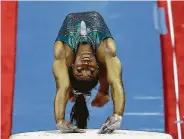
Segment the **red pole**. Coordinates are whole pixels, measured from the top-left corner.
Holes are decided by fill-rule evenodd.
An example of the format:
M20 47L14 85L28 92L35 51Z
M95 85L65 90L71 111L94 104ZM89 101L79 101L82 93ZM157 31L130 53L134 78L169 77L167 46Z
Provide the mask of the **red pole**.
M172 9L174 25L175 43L176 56L177 60L178 73L179 91L179 104L181 124L182 136L184 139L184 1L173 1L172 4Z
M160 8L164 8L165 14L165 19L167 30L168 31L167 34L163 35L160 36L161 40L162 61L163 73L163 77L164 95L165 115L165 132L168 133L173 136L174 139L178 139L178 135L177 126L175 122L176 120L176 99L174 83L173 64L173 48L172 48L170 35L169 22L168 16L167 3L166 1L158 1L158 5Z

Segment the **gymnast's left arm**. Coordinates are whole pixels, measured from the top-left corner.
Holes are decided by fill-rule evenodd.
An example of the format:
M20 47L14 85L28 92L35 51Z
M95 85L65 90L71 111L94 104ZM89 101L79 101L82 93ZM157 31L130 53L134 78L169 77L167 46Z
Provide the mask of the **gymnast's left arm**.
M116 55L116 49L114 41L110 40L109 42L107 39L106 43L105 52L105 64L107 72L107 78L108 82L111 87L111 94L113 102L113 115L106 120L99 133L111 133L115 130L120 128L125 105L125 95L123 86L122 75L122 68L121 63L119 59Z
M111 94L113 101L113 114L115 114L119 116L122 116L124 111L125 103L125 95L123 86L122 75L122 70L121 63L117 56L115 55L108 55L107 53L105 60L107 72L107 78L108 82L111 87Z

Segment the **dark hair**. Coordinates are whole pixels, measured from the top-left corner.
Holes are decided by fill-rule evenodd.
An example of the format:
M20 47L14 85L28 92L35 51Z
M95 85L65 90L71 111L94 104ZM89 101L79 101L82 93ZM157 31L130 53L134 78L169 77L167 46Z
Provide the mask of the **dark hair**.
M76 126L81 129L86 129L87 127L87 121L89 118L89 112L87 107L85 98L83 94L80 94L76 96L76 100L74 105L73 105L70 115L70 119L73 124L75 121Z
M74 77L71 79L72 89L73 87L73 89L81 92L86 93L92 90L98 83L98 78L96 77L95 79L89 80L79 80Z
M79 92L83 93L76 96L76 99L75 104L73 106L70 114L70 118L71 122L76 124L77 127L83 129L87 128L87 121L89 118L89 112L86 103L85 97L84 95L92 90L98 83L98 74L95 79L89 81L87 80L79 80L73 76L72 72L72 68L70 71L70 78L71 84L73 89L78 91Z

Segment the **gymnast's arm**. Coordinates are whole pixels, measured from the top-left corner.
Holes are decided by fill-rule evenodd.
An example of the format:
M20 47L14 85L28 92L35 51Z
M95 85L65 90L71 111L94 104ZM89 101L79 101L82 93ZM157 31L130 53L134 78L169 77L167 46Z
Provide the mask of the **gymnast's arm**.
M55 43L54 48L54 57L53 70L53 74L55 78L56 83L57 93L55 97L54 106L55 119L57 124L60 122L66 121L65 120L65 113L66 105L68 101L69 97L69 90L70 82L69 77L67 63L66 65L65 50L63 44L63 43L58 41L58 42Z
M118 115L121 116L123 115L125 104L125 95L123 87L122 76L122 70L121 63L117 56L116 55L116 49L114 41L107 39L105 43L106 43L105 54L106 52L105 59L105 63L107 71L107 78L108 82L111 87L112 91L112 96L114 107L114 111L113 113Z

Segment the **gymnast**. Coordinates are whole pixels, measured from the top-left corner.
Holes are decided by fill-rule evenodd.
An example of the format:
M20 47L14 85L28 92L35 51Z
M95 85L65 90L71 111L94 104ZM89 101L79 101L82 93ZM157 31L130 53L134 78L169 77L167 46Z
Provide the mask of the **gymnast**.
M54 104L54 111L56 124L58 129L63 133L83 133L87 127L87 122L89 118L89 113L86 102L86 98L91 95L91 90L99 83L100 85L97 92L96 97L92 101L91 105L94 107L103 107L110 99L110 92L113 102L113 110L112 115L107 118L107 119L101 127L98 133L101 134L110 134L115 130L120 129L121 124L125 105L125 97L123 84L122 77L122 68L121 63L116 54L116 45L114 40L102 16L97 12L94 11L90 12L85 12L71 13L67 15L60 29L54 45L54 53L53 74L55 79L57 92L55 97ZM70 115L70 121L65 120L65 114L66 106L68 101L74 102Z

